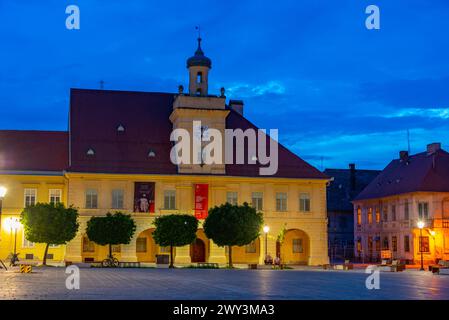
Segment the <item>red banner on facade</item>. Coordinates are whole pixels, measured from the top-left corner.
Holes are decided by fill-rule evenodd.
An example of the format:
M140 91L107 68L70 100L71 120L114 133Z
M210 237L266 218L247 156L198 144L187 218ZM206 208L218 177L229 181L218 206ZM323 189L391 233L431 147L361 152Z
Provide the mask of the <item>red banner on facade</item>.
M204 219L207 217L208 211L208 184L195 184L195 217L198 219Z

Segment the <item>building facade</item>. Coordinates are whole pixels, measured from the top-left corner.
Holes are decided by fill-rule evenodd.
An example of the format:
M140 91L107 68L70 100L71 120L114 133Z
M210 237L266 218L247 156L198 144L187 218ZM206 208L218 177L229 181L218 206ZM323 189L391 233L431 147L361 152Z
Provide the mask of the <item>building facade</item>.
M443 150L438 142L427 146L427 151L410 156L406 151L401 151L399 158L392 161L354 200L355 255L362 261L378 261L382 258L400 259L410 263L419 263L422 251L424 263L433 263L437 260L444 259L449 259L449 153ZM418 221L423 221L422 238L418 226Z
M327 169L323 171L331 179L327 188L328 231L328 242L329 254L331 261L339 261L353 258L354 248L354 225L352 200L381 172L377 170L366 170L356 169L355 164L349 164L349 169Z
M192 136L205 134L213 129L225 136L225 129L258 130L255 126L243 116L243 102L230 100L227 104L224 89L217 95L209 95L209 74L212 64L202 51L199 38L196 54L187 60L189 75L188 93L180 86L177 94L102 90L71 89L70 99L69 132L0 131L0 143L3 147L3 157L0 161L0 184L9 190L3 201L2 230L0 245L0 258L5 258L13 249L11 219L18 218L24 206L35 202L60 201L78 208L80 228L76 237L65 246L52 247L50 259L77 262L100 261L106 257L107 249L89 240L85 231L87 222L91 217L117 211L131 214L138 227L130 244L113 247L114 255L121 261L155 262L155 254L167 253L167 249L157 246L152 237L154 219L162 214L188 213L196 216L201 221L195 242L175 250L175 263L210 262L227 263L226 249L216 245L206 237L202 226L208 208L228 202L241 204L246 201L263 213L265 222L270 229L266 249L264 233L248 246L233 248L233 260L237 263L263 263L266 254L273 256L279 254L284 263L317 265L328 263L327 243L326 190L327 177L278 143L278 170L272 175L261 175L260 170L267 167L256 152L265 146L268 151L274 140L267 136L259 137L257 150L250 149L248 136L243 142L243 152L234 144L232 163L206 162L203 157L208 144L202 141L200 148L192 144L191 149L173 155L173 147L178 140L170 139L174 129L183 129ZM33 256L42 259L43 245L30 244L19 229L16 243L20 259ZM189 157L190 162L174 163L173 158ZM199 134L192 125L193 121L202 121ZM279 243L276 236L286 229L284 241ZM57 188L61 198L51 198ZM234 163L243 154L244 164ZM60 154L57 159L53 158L54 153Z

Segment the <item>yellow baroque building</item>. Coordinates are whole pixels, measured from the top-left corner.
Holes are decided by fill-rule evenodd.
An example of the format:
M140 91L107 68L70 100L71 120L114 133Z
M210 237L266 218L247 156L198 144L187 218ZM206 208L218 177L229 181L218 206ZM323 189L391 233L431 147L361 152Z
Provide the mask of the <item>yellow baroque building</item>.
M258 147L254 150L249 147L249 137L243 144L243 151L234 146L232 163L205 163L201 152L199 162L194 161L196 149L189 150L191 162L176 164L169 158L175 142L169 139L173 129L184 129L194 137L193 121L201 121L201 134L212 128L225 135L225 129L258 130L255 126L243 116L243 102L234 100L226 101L224 88L219 95L208 95L208 77L212 64L202 50L198 38L198 47L194 55L186 61L189 74L189 89L185 94L181 85L177 94L102 90L71 89L68 132L26 131L0 131L0 184L9 190L3 200L1 223L0 258L5 260L15 247L21 261L41 261L45 245L31 243L24 238L22 225L16 223L24 206L39 202L59 201L78 208L80 228L76 237L66 245L50 248L48 259L54 261L88 262L100 261L106 257L107 249L90 241L85 234L86 225L90 217L118 211L131 214L137 225L137 230L130 244L114 246L114 254L119 260L154 263L156 254L166 254L168 249L157 246L152 237L154 219L160 215L176 213L189 213L201 220L196 241L190 245L175 249L175 262L181 264L200 262L227 263L226 249L216 245L205 236L202 226L208 208L228 202L239 203L248 202L262 212L269 231L247 246L233 248L233 262L238 263L262 263L267 254L273 257L279 255L284 263L315 265L328 263L326 203L326 184L329 178L278 143L277 169L274 174L260 175L260 169L268 166L260 161L258 152L263 144L269 149L273 141L270 137L258 138ZM286 230L282 243L277 239L282 230ZM245 162L237 164L236 158L242 154ZM205 146L203 141L200 150Z

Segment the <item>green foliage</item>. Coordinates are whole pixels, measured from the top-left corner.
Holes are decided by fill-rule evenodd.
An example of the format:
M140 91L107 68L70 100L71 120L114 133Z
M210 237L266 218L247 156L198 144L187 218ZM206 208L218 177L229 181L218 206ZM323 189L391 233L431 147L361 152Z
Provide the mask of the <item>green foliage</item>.
M112 214L108 212L106 216L92 217L87 223L86 233L90 240L100 245L110 245L129 244L136 230L136 225L131 216L118 212Z
M284 224L282 229L280 231L277 237L277 243L278 241L281 245L284 242L286 231L287 233L286 224Z
M153 237L156 243L161 246L170 246L174 247L187 245L192 243L196 238L196 234L198 227L198 220L194 216L186 214L173 214L156 218L154 224L156 228L153 233Z
M232 205L228 203L210 209L204 224L204 229L207 237L215 242L219 246L241 246L246 245L258 238L263 224L263 218L262 213L258 212L246 202L242 205Z
M78 216L78 212L75 208L71 207L66 208L62 203L52 204L54 203L38 203L34 205L26 207L21 214L21 222L24 227L26 240L27 239L32 242L59 245L65 244L74 238L78 230L79 226L77 220Z

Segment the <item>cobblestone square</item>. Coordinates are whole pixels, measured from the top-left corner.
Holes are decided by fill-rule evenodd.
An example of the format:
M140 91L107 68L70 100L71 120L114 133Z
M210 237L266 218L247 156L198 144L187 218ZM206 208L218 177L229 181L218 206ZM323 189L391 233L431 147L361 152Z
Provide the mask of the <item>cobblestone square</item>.
M21 274L16 270L0 271L0 299L162 299L166 300L179 299L261 299L265 300L288 299L437 299L449 299L449 276L437 275L411 270L400 273L380 273L380 290L368 290L364 284L368 275L361 270L347 271L331 271L307 269L301 270L249 270L153 269L149 268L133 269L80 268L80 290L68 290L65 285L67 276L64 268L52 268L35 268L32 274Z

